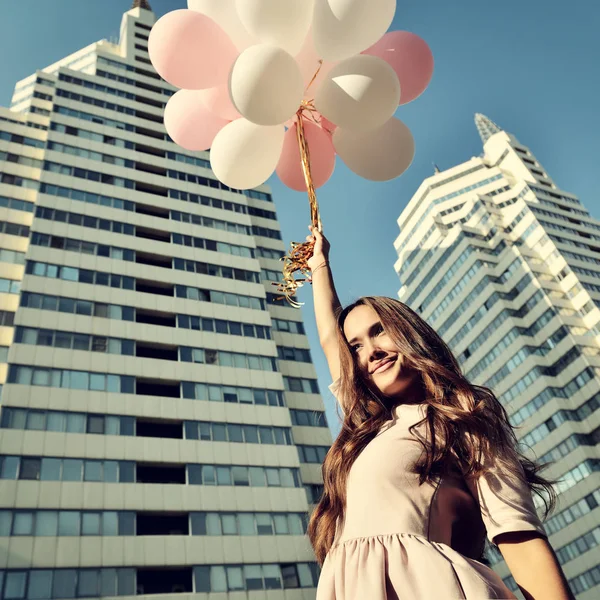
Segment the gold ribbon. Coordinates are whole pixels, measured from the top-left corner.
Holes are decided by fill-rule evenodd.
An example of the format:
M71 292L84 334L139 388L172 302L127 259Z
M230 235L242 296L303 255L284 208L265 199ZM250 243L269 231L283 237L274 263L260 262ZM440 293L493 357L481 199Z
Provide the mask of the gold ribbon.
M304 304L296 301L293 297L297 289L303 285L306 280L310 281L311 272L307 261L313 255L314 241L306 241L302 243L291 242L291 248L287 255L280 259L284 262L283 271L283 282L272 284L277 286L277 291L283 294L281 301L285 298L292 307L298 308ZM310 153L305 134L303 118L318 123L314 115L316 111L312 100L303 100L297 114L296 131L302 168L307 190L311 215L312 228L322 232L322 225L314 186L311 172ZM320 60L318 68L306 89L308 90L316 78L324 61ZM298 279L294 278L298 271L305 277Z

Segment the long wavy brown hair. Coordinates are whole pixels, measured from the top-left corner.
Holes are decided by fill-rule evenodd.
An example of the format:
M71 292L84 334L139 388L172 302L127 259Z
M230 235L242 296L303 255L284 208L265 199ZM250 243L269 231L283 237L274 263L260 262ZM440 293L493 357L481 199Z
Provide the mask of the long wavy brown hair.
M343 522L346 503L346 482L352 465L362 451L376 435L384 423L392 418L393 406L365 381L356 365L354 356L343 331L347 315L358 305L370 306L377 314L387 335L394 341L402 358L402 364L419 372L427 406L426 418L410 427L410 431L427 421L426 442L416 437L423 447L421 458L415 468L421 486L425 481L432 482L454 461L466 477L477 477L486 472L484 466L494 461L516 475L516 460L521 463L529 488L543 500L545 507L545 519L555 508L557 495L553 487L558 481L544 479L537 473L552 463L537 464L520 453L516 436L504 408L490 389L473 384L466 379L453 353L434 329L404 303L387 297L364 297L339 312L338 325L340 357L340 381L338 394L344 413L341 431L328 452L322 467L324 491L309 520L308 535L320 566L333 544L337 522Z

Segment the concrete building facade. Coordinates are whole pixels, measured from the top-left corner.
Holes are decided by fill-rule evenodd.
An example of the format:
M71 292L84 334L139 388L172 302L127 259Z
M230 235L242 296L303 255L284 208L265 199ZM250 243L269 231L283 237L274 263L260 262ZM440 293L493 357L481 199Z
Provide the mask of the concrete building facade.
M278 280L285 251L271 193L266 187L244 192L228 189L211 174L207 153L187 152L169 140L163 125L164 105L176 90L155 74L147 54L148 35L156 18L147 1L137 0L123 16L119 42L98 41L17 83L10 109L0 107L0 383L2 387L0 450L0 592L2 598L118 597L152 594L213 599L314 599L318 571L305 531L309 507L322 493L320 464L331 441L300 312L278 300L272 282Z
M554 462L541 474L560 479L558 508L544 525L574 592L583 600L597 599L600 588L600 458L597 446L600 439L600 220L594 219L575 196L559 188L526 146L479 113L474 117L485 149L482 155L425 179L398 219L400 233L394 244L398 257L395 268L401 283L398 296L424 317L451 347L470 381L492 388L508 413L524 452L543 463ZM489 546L489 560L512 589L518 589L497 548Z

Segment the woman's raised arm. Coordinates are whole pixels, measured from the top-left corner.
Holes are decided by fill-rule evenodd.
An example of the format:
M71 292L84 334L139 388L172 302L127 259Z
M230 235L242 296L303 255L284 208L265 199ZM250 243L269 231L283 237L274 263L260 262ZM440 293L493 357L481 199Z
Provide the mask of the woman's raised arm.
M338 380L340 373L340 364L337 327L337 315L341 307L335 288L329 262L329 256L330 244L322 233L309 226L309 228L313 234L307 237L308 241L315 240L313 255L308 261L308 265L312 273L312 280L315 316L319 339L325 355L333 381Z

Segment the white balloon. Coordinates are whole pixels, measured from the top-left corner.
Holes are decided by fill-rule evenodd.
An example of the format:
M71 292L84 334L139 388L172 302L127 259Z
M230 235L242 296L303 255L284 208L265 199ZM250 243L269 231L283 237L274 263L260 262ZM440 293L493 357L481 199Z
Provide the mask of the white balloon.
M396 74L392 67L381 58L367 55L357 55L338 64L330 70L316 92L314 105L318 111L337 126L357 130L373 129L384 123L394 114L400 100L400 85Z
M338 127L333 134L333 141L336 152L347 166L356 174L367 179L375 181L387 181L401 175L410 165L414 157L415 149L414 139L408 127L401 121L393 117L374 131L358 132Z
M258 43L258 40L247 31L241 22L238 15L235 4L235 0L188 0L188 9L201 13L207 16L217 23L227 34L238 50L242 51L251 45Z
M282 150L285 130L282 125L268 127L260 126L243 119L238 119L225 126L214 138L210 152L211 167L218 179L229 187L236 189L247 189L255 187L265 182L275 170Z
M281 124L291 118L298 109L303 97L303 80L298 66L293 57L282 49L275 46L260 44L248 48L238 57L231 70L229 81L230 96L235 107L243 117L256 124L268 126Z
M313 15L314 0L236 0L236 6L239 19L247 31L263 43L279 46L294 56L301 48L311 23Z
M313 33L318 54L322 58L333 61L339 61L359 53L366 49L378 41L392 23L396 6L396 0L315 0L315 6L313 24Z

